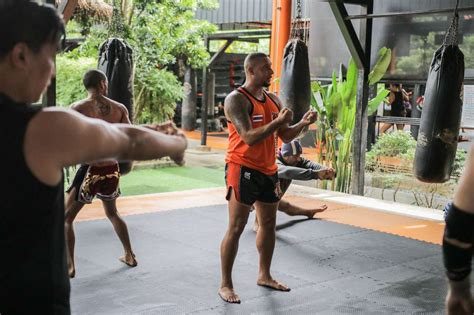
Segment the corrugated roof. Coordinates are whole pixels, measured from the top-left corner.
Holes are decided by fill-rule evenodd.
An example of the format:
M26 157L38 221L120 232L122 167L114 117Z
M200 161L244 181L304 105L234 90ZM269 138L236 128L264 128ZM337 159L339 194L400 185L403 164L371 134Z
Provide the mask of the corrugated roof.
M272 20L272 12L273 0L219 0L220 5L218 10L198 10L196 13L196 18L208 21L217 24L256 22L268 22ZM303 17L308 18L310 14L309 5L310 0L301 0ZM296 17L296 10L297 0L292 0L292 15Z

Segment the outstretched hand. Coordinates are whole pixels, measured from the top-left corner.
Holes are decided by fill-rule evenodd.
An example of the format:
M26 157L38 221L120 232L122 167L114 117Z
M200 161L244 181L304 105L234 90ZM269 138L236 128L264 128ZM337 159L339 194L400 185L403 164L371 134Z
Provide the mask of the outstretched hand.
M332 180L336 177L336 173L334 169L333 168L330 168L326 169L320 170L316 172L317 178L317 179L322 180Z
M173 136L177 136L182 138L187 142L186 136L180 131L172 121L169 121L164 123L158 124L154 124L144 125L144 127L167 135ZM179 154L175 156L170 156L170 157L178 166L182 166L185 164L184 155L184 151Z
M317 120L317 112L313 110L310 110L304 114L301 120L302 123L306 125L309 125L313 123Z
M160 124L154 124L144 125L144 127L169 135L179 135L177 134L181 132L179 130L176 126L172 121L168 121Z
M293 113L290 109L285 107L279 113L277 119L279 119L283 125L287 123L289 124L292 122L293 118Z

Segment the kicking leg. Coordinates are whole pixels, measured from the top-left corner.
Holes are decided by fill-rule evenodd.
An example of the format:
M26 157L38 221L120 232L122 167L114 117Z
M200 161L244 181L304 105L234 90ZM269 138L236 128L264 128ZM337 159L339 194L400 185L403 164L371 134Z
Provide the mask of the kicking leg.
M116 200L102 200L103 204L107 217L113 225L114 229L122 244L124 249L125 254L119 260L131 267L137 266L137 262L134 254L132 250L128 231L127 226L124 220L120 216L117 210L116 204Z
M283 212L290 216L294 216L301 215L306 216L310 219L315 218L316 214L324 211L328 208L327 207L326 205L319 206L312 209L305 209L295 205L283 199L279 202L278 209L278 210Z

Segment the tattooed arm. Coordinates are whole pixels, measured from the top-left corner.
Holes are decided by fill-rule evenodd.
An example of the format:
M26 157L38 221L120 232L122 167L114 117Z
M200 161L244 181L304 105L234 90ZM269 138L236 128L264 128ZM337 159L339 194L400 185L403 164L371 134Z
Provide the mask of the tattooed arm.
M268 124L257 128L252 128L251 117L250 119L251 105L247 99L243 95L238 92L234 91L226 97L224 105L225 116L235 127L239 135L245 143L251 146L260 142L280 128L283 125L292 120L292 112L287 109L280 111L278 117Z

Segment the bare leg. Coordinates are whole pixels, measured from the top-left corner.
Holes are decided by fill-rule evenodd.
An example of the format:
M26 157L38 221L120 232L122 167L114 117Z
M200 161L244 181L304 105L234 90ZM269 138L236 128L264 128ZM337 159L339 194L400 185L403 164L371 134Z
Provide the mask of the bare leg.
M384 123L382 126L381 131L380 129L380 133L385 133L391 126L392 128L392 124Z
M83 208L84 204L81 203L75 200L76 193L77 189L73 188L66 196L65 213L65 234L66 250L68 266L68 273L70 278L75 278L74 246L75 248L75 236L73 227L73 223L79 211Z
M230 303L240 303L240 298L234 291L232 279L232 269L238 249L240 237L248 220L250 206L241 203L236 200L233 191L228 203L229 219L228 229L222 241L220 249L221 257L221 284L218 293L223 300Z
M128 231L127 226L123 219L120 216L117 210L116 204L116 200L102 201L104 208L105 212L108 218L112 224L116 233L120 240L123 246L125 252L124 256L119 260L131 267L137 266L137 262L134 254L132 250Z
M290 216L294 216L301 215L306 216L310 219L314 218L316 214L325 211L327 208L326 204L312 209L305 209L295 205L283 199L279 202L278 210L283 212Z
M270 271L271 263L275 245L275 236L276 214L278 203L265 203L256 201L256 214L258 218L259 226L260 224L257 234L256 243L259 254L259 273L257 283L259 285L282 291L291 291L286 285L280 283L272 278Z
M312 209L305 209L297 206L283 199L279 202L278 209L280 211L281 211L290 216L296 216L300 215L307 216L309 220L310 219L315 218L316 214L325 211L327 208L326 204ZM257 216L256 215L253 229L256 233L259 229L259 225Z

